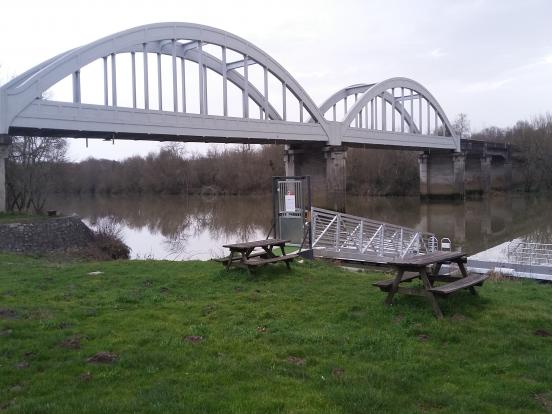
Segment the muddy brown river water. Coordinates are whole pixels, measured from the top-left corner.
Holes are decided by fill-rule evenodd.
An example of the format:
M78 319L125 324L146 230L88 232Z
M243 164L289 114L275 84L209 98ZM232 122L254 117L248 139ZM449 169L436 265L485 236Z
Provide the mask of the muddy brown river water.
M222 244L261 238L265 238L271 226L271 196L250 197L149 196L129 197L51 197L47 207L67 214L76 213L92 226L100 219L110 217L121 226L125 241L131 247L133 258L147 258L181 260L199 259L204 260L223 254ZM452 239L455 247L461 246L468 254L476 253L513 239L518 238L544 243L552 243L552 197L498 194L484 199L453 202L424 203L417 197L347 197L347 213L436 233L439 238L448 237Z

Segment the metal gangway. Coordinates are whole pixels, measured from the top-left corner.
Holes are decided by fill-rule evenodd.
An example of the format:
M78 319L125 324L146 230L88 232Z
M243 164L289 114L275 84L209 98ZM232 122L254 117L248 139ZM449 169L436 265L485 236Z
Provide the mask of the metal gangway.
M311 218L312 244L314 256L321 257L365 262L382 263L390 258L401 259L411 256L421 255L439 251L439 242L435 234L419 231L409 228L333 211L311 207Z
M552 244L536 243L516 240L508 244L507 253L508 262L517 264L545 266L552 266Z

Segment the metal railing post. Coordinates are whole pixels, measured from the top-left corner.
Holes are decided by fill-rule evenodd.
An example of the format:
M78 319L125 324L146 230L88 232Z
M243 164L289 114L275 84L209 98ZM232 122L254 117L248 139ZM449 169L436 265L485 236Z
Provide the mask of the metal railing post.
M382 224L381 228L380 241L380 254L378 255L383 256L384 254L384 240L385 228L385 224Z
M336 228L335 245L335 249L338 250L339 250L340 234L340 226L341 216L339 213L335 216L337 217L336 224Z
M400 243L399 252L398 252L400 256L402 256L403 250L403 234L404 230L401 226L400 233Z
M363 241L364 227L363 229L364 220L361 220L360 225L359 246L359 252L362 252L363 246Z

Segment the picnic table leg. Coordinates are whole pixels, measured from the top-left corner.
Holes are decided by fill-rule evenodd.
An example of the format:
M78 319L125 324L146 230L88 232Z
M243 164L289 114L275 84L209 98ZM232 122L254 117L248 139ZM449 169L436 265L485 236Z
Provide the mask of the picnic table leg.
M460 260L456 262L458 266L462 275L462 278L464 278L468 277L468 274L466 269L465 268L464 263ZM477 291L475 290L474 286L470 286L468 289L472 295L477 295Z
M423 268L420 272L420 276L423 282L426 293L428 298L431 303L434 312L437 318L442 319L443 315L436 298L429 290L432 286L428 278L427 268Z
M440 270L442 266L442 263L436 263L433 267L431 274L430 280L432 287L434 283L434 278L436 278L439 274Z
M399 285L401 280L404 273L404 269L398 269L397 273L390 291L389 292L386 299L384 303L389 306L392 302L393 297L397 291Z
M234 251L232 250L230 250L230 254L228 258L228 261L226 265L226 269L227 271L229 270L233 260L234 255Z
M262 246L263 250L265 251L268 258L273 258L277 256L272 252L273 246Z
M282 254L282 256L284 256L286 255L285 250L285 245L283 244L279 246L281 250ZM291 269L289 261L285 261L285 263L287 267L288 270L292 270Z

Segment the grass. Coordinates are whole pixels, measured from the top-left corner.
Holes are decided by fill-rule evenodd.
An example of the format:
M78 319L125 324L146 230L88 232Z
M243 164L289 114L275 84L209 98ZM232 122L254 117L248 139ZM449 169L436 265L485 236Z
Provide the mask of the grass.
M291 273L281 264L260 270L251 278L242 270L225 271L219 263L137 261L58 264L39 258L0 254L0 411L34 413L159 412L198 413L375 413L390 412L415 413L546 412L552 410L552 337L535 335L536 331L552 331L551 286L527 281L487 281L477 298L463 292L441 304L447 318L436 321L428 304L420 298L399 296L391 308L382 306L384 295L370 285L382 274L348 272L322 263L293 264ZM111 364L91 364L86 360L101 351L115 353L118 358ZM60 346L70 338L77 349Z
M39 220L43 220L47 219L47 215L38 215L29 213L21 212L0 212L0 224L4 223L21 222L34 221Z

